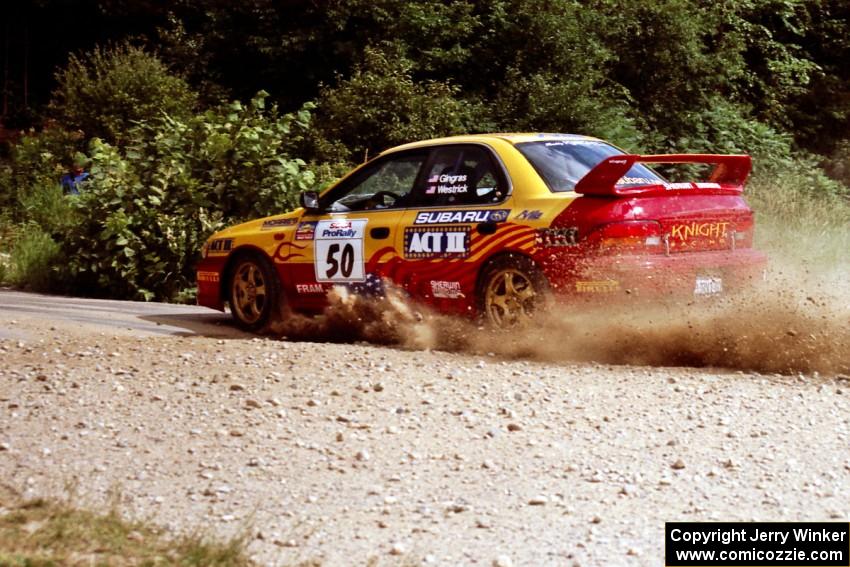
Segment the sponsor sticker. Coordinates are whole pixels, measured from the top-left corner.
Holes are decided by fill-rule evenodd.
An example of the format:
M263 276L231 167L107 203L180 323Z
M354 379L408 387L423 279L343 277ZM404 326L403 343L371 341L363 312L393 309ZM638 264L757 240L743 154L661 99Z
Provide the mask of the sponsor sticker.
M198 271L197 274L197 282L203 282L216 283L220 281L219 273L215 272L205 271Z
M232 248L233 243L233 239L214 239L210 244L207 251L209 255L220 255L228 253Z
M515 219L520 220L536 220L540 219L543 215L542 211L536 210L523 210L522 212L516 215Z
M430 282L432 297L439 298L456 299L466 297L462 292L462 290L460 282L454 281L443 281L431 280Z
M362 282L366 280L364 261L364 250L363 239L368 219L334 219L319 221L315 227L315 239L314 262L316 281L321 282Z
M432 211L422 211L417 214L414 223L418 225L425 224L465 224L491 222L502 222L507 220L510 211L507 209L498 209L494 210L454 210Z
M469 252L470 226L460 226L456 227L448 226L438 228L422 227L406 227L404 235L404 249L405 257L418 259L425 258L465 258Z
M620 283L615 280L602 280L600 281L576 281L575 285L577 293L609 293L617 291L620 289Z
M721 277L709 276L697 276L695 282L694 295L700 296L705 295L713 295L723 293L723 285Z
M294 225L298 222L298 218L285 218L283 219L275 219L264 221L261 227L261 230L270 230Z
M308 221L306 222L301 222L298 226L295 233L295 240L312 240L314 237L317 224L317 221Z
M434 194L453 194L466 193L469 188L467 184L467 175L463 174L451 175L453 174L444 174L440 175L433 175L428 179L425 194L433 195Z
M658 182L644 177L633 177L625 176L618 179L617 185L641 185L654 184Z
M673 238L683 241L687 241L695 237L700 237L718 239L723 239L727 237L728 229L730 222L692 222L690 223L673 225L670 235Z
M687 182L681 182L677 183L668 183L664 186L666 190L687 190L695 188L693 183Z
M603 142L594 140L566 140L562 141L556 141L544 142L545 147L562 146L576 145L587 146L599 146L608 145Z
M319 294L324 293L324 288L322 284L317 283L313 284L296 284L296 291L300 294Z

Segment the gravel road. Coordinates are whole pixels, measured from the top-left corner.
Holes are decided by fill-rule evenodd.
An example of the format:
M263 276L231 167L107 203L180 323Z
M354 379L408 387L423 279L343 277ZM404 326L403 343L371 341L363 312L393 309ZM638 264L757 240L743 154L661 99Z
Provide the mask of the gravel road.
M291 565L314 559L325 565L661 565L664 521L759 520L850 520L849 385L843 376L757 374L738 371L536 362L492 356L383 347L367 344L329 344L249 337L223 325L219 315L195 309L88 302L85 315L114 308L123 313L115 325L60 314L65 300L54 299L54 317L24 306L33 296L0 293L0 479L27 496L75 495L85 505L96 506L119 494L122 509L178 532L200 528L223 536L247 532L249 551L260 564Z

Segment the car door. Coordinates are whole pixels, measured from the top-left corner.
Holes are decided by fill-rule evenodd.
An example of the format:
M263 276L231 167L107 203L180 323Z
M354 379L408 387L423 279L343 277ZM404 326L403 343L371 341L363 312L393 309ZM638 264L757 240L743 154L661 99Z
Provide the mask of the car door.
M382 279L389 264L398 259L395 234L402 209L409 205L412 192L428 155L427 149L390 154L376 159L355 172L320 197L320 212L305 213L300 220L293 236L290 255L291 293L301 307L322 307L327 291L335 285L343 285L358 293L376 293L382 291Z
M474 306L475 285L478 267L488 248L498 244L497 238L509 217L510 182L506 171L491 149L480 144L454 144L434 147L411 198L412 207L402 213L396 236L396 247L404 257L404 266L394 271L395 278L413 297L439 306L441 310L462 312Z

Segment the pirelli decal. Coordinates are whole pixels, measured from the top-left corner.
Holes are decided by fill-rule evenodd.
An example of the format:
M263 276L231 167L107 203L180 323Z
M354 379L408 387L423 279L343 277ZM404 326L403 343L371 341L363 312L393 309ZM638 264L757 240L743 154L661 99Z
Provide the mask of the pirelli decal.
M198 271L197 274L197 282L219 283L220 279L219 273L215 272L207 271Z
M618 291L620 288L619 282L615 280L602 280L598 281L575 281L576 292L581 293L609 293Z

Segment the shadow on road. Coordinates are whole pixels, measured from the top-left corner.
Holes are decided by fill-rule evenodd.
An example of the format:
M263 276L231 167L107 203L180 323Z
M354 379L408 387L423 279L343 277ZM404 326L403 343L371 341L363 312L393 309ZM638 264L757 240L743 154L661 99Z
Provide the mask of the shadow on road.
M234 326L227 315L219 313L193 313L189 314L162 314L138 316L138 319L158 325L185 329L185 332L171 333L178 336L202 336L211 338L230 339L243 339L256 337L256 335L242 331Z

